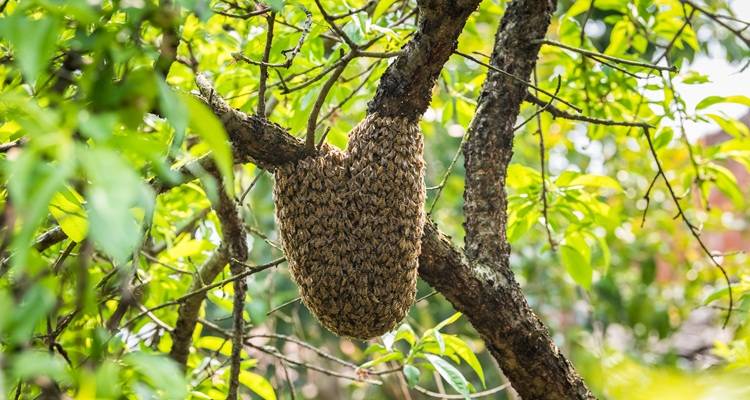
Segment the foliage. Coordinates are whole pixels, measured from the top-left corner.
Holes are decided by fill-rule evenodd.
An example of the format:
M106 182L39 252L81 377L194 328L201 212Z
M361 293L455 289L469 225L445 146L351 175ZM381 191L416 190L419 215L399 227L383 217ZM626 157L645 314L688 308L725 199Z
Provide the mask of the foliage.
M228 388L233 286L223 284L208 291L184 374L168 356L177 307L220 242L221 226L211 206L222 186L241 200L252 264L261 265L280 258L272 204L272 176L252 164L235 164L222 122L193 94L195 72L206 73L230 105L253 115L265 90L268 118L302 137L328 74L351 48L335 34L312 0L225 1L181 0L176 2L148 0L0 0L0 127L3 223L0 238L0 398L66 394L75 398L225 398ZM694 58L716 57L740 64L750 58L747 36L726 1L637 0L561 1L539 58L534 84L581 108L582 114L532 89L546 106L525 103L517 122L514 162L509 169L509 239L514 249L512 261L530 301L597 394L607 398L632 398L634 386L642 398L728 398L750 366L747 320L750 281L742 248L718 248L726 234L747 239L748 195L744 180L750 165L750 133L747 126L723 111L728 103L750 106L747 95L718 96L710 91L711 71L690 70ZM239 379L242 394L259 398L393 398L411 389L414 397L443 389L467 397L505 383L475 331L447 302L420 283L420 299L401 328L371 343L356 343L326 333L296 300L297 291L283 265L249 276L245 317L250 323ZM336 22L350 39L386 56L354 58L332 88L315 123L317 137L336 147L346 147L346 133L362 118L391 54L405 44L415 29L415 0L373 2L323 2L330 15L346 15ZM425 133L429 216L461 243L463 172L458 151L475 109L486 70L471 60L455 55L443 70L421 128ZM671 341L696 309L717 309L711 325L719 325L729 302L729 290L702 244L722 253L717 262L733 279L734 310L724 338L715 342L710 369L681 354ZM488 54L505 1L487 1L472 15L459 41L460 52ZM178 30L181 41L171 70L154 68L170 29ZM265 53L269 14L276 21L267 64L289 64L269 69L268 89L261 88L258 63ZM729 134L717 142L691 135L692 122L707 122ZM706 96L693 106L679 92L687 84L706 88ZM200 168L202 156L214 161L222 173L223 186ZM602 124L554 116L551 109L606 121ZM228 267L216 280L230 278ZM310 33L303 36L310 11Z

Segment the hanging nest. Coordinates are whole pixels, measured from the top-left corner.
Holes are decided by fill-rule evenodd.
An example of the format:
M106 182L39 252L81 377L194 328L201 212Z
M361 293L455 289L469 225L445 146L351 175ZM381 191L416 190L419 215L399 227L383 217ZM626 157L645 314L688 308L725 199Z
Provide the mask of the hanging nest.
M416 122L405 118L370 115L351 131L346 153L324 145L318 155L279 167L276 172L275 198L277 219L284 248L293 278L298 285L303 302L317 317L323 325L338 335L362 339L369 339L390 331L404 318L415 298L418 261L424 218L423 205L425 196L423 150L423 138Z

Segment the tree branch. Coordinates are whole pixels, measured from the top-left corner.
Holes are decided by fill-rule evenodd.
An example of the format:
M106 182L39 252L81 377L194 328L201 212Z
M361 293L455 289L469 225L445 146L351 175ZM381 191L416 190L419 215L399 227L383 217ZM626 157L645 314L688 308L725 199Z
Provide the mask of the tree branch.
M413 38L403 49L401 53L380 78L380 83L374 98L368 105L368 113L378 113L385 116L402 116L417 119L425 112L431 99L431 90L443 66L457 46L457 39L467 19L479 4L479 0L460 0L451 2L443 0L418 0L420 14L418 29Z
M434 226L426 227L420 266L421 275L471 321L517 392L525 399L587 399L594 398L580 377L552 340L546 328L530 308L509 265L510 247L506 237L507 217L507 201L505 186L507 171L513 152L514 125L522 103L527 95L527 80L535 66L540 46L555 7L555 0L513 0L507 7L498 30L487 78L481 92L476 113L469 128L465 151L466 188L464 195L464 204L466 239L465 245L466 263Z

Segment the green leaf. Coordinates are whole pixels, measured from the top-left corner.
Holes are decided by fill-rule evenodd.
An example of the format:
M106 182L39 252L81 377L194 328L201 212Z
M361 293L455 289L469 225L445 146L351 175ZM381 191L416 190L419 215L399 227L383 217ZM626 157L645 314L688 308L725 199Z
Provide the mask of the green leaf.
M85 135L95 140L102 141L107 139L112 136L112 132L114 132L118 119L117 115L113 113L107 113L91 115L87 110L81 110L78 115L78 119L80 131Z
M22 152L20 156L8 164L10 174L8 188L12 200L22 223L21 228L13 238L12 245L14 251L12 261L13 268L22 268L26 266L29 250L29 244L42 219L46 217L50 200L63 186L67 178L72 174L75 160L71 157L63 158L56 162L49 162L45 160L48 155L32 147ZM64 157L68 152L61 148L59 156Z
M0 35L10 41L14 48L14 57L26 80L31 84L35 83L39 75L46 69L58 43L59 25L57 19L46 16L39 19L32 19L16 13L11 16L0 20Z
M280 12L283 7L286 1L287 0L264 0L265 3L269 5L274 12Z
M444 320L437 324L434 328L434 330L438 331L445 327L446 326L451 324L455 322L460 318L462 314L460 312L456 312L448 318Z
M18 344L27 342L31 337L34 332L35 327L42 321L55 304L56 300L53 294L41 285L35 285L25 294L19 305L15 306L12 310L12 320L9 324L8 338L11 343Z
M541 176L539 172L535 170L520 164L511 164L508 168L506 183L508 186L515 189L527 187L534 185L541 185Z
M27 380L39 377L47 377L61 383L70 382L70 377L66 367L65 361L60 357L45 351L32 350L23 352L13 359L12 373L15 379L22 380Z
M262 376L242 369L239 374L239 381L263 399L266 400L276 400L276 395L272 386L268 380Z
M682 82L685 84L699 84L710 83L711 81L708 75L704 75L696 71L690 71L682 77Z
M590 3L594 3L596 8L602 10L609 10L616 11L624 13L627 12L627 7L630 0L598 0Z
M395 351L365 363L360 366L361 369L366 369L378 365L391 361L399 361L404 359L404 354L399 351Z
M469 387L466 378L453 366L446 361L439 357L431 354L425 354L424 357L431 363L442 378L453 388L460 394L464 395L465 399L469 399Z
M55 194L52 198L48 207L50 213L55 219L65 234L73 241L79 243L85 239L88 231L88 222L85 210L83 204L83 198L72 188L69 187L64 190Z
M714 182L719 190L730 199L735 207L740 208L744 207L744 195L738 184L737 180L732 172L728 169L722 166L715 164L707 164L707 169L711 171Z
M405 364L403 370L403 372L407 382L409 388L412 388L418 384L420 376L420 372L418 368L410 364Z
M444 335L444 339L447 345L455 351L475 372L484 386L486 387L485 382L485 378L481 364L471 348L460 337L453 335Z
M189 120L187 107L182 102L180 96L177 95L161 77L156 77L157 85L159 89L159 103L164 115L174 129L174 135L170 147L169 154L174 156L181 146L184 140L186 128L188 127Z
M700 101L696 106L696 110L704 109L712 105L722 103L733 103L743 105L750 107L750 97L745 96L741 95L736 95L732 96L709 96Z
M86 189L86 195L90 234L100 249L112 257L117 263L121 263L129 258L141 239L141 230L131 211L132 207L141 206L149 210L154 196L142 183L130 166L115 152L103 149L88 149L80 152L84 167L91 184Z
M415 334L412 328L407 324L402 324L398 329L395 336L394 341L395 342L402 340L406 341L411 346L413 346L417 339Z
M377 5L374 10L372 16L372 21L374 22L376 21L383 15L396 0L379 0Z
M670 143L673 137L674 133L673 129L669 127L664 128L659 130L656 134L653 140L653 145L656 150L660 149Z
M132 367L146 378L147 382L154 388L160 392L159 398L181 400L187 398L187 392L188 385L183 373L178 365L171 359L167 357L159 355L153 355L141 352L135 352L127 355L123 361Z
M593 2L590 0L578 0L570 6L566 13L566 17L574 17L584 12L587 12L591 6Z
M717 290L716 290L708 295L703 302L703 305L707 305L714 301L724 297L728 297L729 292L729 288L727 287L723 287Z
M190 116L189 121L190 128L204 140L212 151L214 160L223 176L226 189L229 195L233 195L234 188L233 181L233 157L227 134L223 126L216 116L202 103L193 97L186 94L181 94L181 98L187 109Z
M231 341L226 339L217 337L209 336L201 336L196 343L196 347L209 350L214 352L218 352L223 355L227 356L231 356Z
M737 138L750 136L750 129L743 123L734 119L726 118L719 115L713 114L707 114L706 116L710 118L719 125L722 130L728 134Z
M433 335L437 344L438 344L439 351L441 355L445 354L446 347L444 342L443 337L439 330L435 329L437 330L433 330Z
M609 176L584 174L576 177L569 184L569 186L574 186L578 185L591 187L602 188L607 188L614 189L620 191L623 189L618 182Z
M616 23L611 32L609 44L605 51L606 54L617 55L623 54L629 47L629 42L628 38L632 25L628 20L621 20ZM601 7L597 1L597 8Z
M560 247L560 255L562 263L565 268L574 281L586 289L590 288L592 281L593 270L590 263L579 250L572 246L567 244L565 244Z

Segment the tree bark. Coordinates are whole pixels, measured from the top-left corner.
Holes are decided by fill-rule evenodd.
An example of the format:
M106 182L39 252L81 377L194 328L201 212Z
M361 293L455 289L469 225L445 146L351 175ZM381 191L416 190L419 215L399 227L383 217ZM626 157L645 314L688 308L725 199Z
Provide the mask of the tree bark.
M402 52L388 68L381 78L374 98L368 105L368 113L378 113L384 116L403 116L415 119L419 119L429 105L434 84L443 66L456 48L457 40L469 16L479 4L480 0L462 0L456 1L434 0L420 0L418 3L420 15L418 28L412 40L403 47Z
M482 89L476 113L468 130L468 139L464 148L466 179L464 198L465 228L465 252L469 267L465 264L434 228L429 233L432 239L424 241L429 248L422 260L422 277L447 297L456 308L464 313L483 338L505 374L521 397L527 399L585 399L594 398L570 363L552 341L546 328L530 308L510 267L509 258L511 249L506 237L507 224L505 183L507 171L512 155L514 128L521 104L527 94L527 85L495 70L490 70ZM534 69L540 46L537 41L544 38L555 8L555 0L513 0L508 6L498 28L490 65L526 81Z

